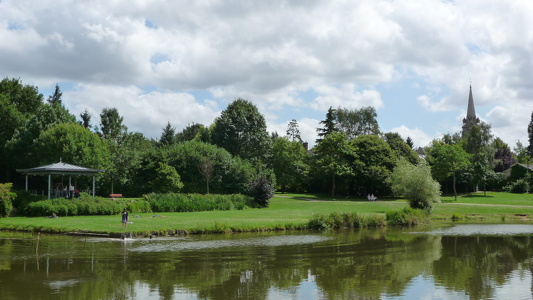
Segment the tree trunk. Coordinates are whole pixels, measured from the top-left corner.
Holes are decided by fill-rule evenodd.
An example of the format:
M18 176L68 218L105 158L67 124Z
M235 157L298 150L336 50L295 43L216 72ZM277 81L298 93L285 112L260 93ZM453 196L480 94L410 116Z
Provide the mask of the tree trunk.
M456 180L455 171L453 174L453 187L455 199L455 201L457 201L457 197L456 184Z

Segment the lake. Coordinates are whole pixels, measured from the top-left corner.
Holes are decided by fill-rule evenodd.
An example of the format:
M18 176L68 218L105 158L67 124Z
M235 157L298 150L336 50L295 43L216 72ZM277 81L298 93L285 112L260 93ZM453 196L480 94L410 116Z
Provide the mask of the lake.
M302 231L267 233L256 233L128 239L115 239L41 234L39 239L29 233L0 232L0 300L17 299L533 299L533 225L457 224L403 229L391 228L316 232Z

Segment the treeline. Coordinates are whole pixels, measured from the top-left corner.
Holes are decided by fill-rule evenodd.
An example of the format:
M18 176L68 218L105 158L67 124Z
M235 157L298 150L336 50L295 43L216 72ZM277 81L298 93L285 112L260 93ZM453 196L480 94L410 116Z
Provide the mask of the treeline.
M400 157L414 165L423 161L414 149L412 139L405 140L397 133L380 131L374 107L364 107L360 109L330 108L317 131L319 137L314 148L308 150L301 138L297 120L289 122L286 134L268 133L264 117L249 100L235 99L210 126L193 123L178 133L169 120L158 139L149 139L139 132L129 132L116 108L102 108L99 123L95 123L92 115L86 110L77 118L63 106L61 89L56 85L55 93L45 100L36 87L24 84L18 79L5 78L0 83L0 182L13 182L17 189L24 188L24 178L14 169L30 168L61 161L91 168L107 170L97 177L97 194L121 193L127 197L136 197L153 192L162 193L170 192L197 193L270 195L272 190L298 192L326 192L336 195L390 195L392 191L389 179ZM495 172L510 167L523 153L516 155L499 139L494 139L487 124L480 124L472 127L468 134L448 134L437 140L425 149L427 162L431 165L433 177L441 183L445 191L456 189L468 191L476 187L503 186ZM78 177L75 181L78 189L91 186L90 178ZM40 183L32 179L32 185L46 186L46 179L42 178Z

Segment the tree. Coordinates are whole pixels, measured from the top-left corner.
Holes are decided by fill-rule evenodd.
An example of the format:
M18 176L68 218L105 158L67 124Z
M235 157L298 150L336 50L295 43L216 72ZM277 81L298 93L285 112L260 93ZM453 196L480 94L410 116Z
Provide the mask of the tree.
M527 132L528 130L528 136L529 144L527 148L527 154L531 157L533 157L533 113L532 111L531 118L531 119L528 125Z
M211 134L212 143L225 149L233 155L237 155L244 159L266 161L271 151L271 141L268 134L265 119L259 112L256 106L249 101L239 98L230 103L226 109L222 112L220 117L215 120Z
M354 182L352 189L358 194L378 193L383 194L390 192L390 187L386 181L393 169L397 160L396 154L387 143L376 135L362 135L350 141L350 145L357 155L351 163L351 165Z
M355 154L352 148L346 139L346 135L343 133L334 132L327 135L314 149L316 156L316 163L320 172L329 176L331 176L331 193L332 197L335 197L336 191L336 177L351 175L352 173L348 159L349 157L353 157Z
M394 152L397 158L403 157L407 159L411 163L415 164L419 161L419 157L417 153L412 148L408 143L403 140L401 136L397 133L390 132L383 135L384 139Z
M213 178L214 175L215 165L214 161L209 157L206 157L199 163L198 168L203 178L206 183L206 193L209 194L209 184Z
M298 123L295 119L293 119L289 122L287 130L286 135L289 141L296 141L300 143L302 142L302 141L299 128Z
M127 127L123 123L123 117L121 117L116 108L104 108L100 115L101 121L100 126L100 130L99 135L105 140L112 141L117 144L127 131Z
M375 108L368 106L370 107L364 107L360 109L355 109L351 110L343 108L339 108L335 110L336 118L336 123L337 129L346 133L348 139L352 139L358 136L363 135L378 135L380 132L379 126L377 120L377 114Z
M516 163L517 161L508 145L499 138L497 138L493 141L492 146L496 151L494 155L495 166L494 169L495 172L502 172L506 170Z
M309 168L308 159L309 161L309 155L300 142L296 141L291 141L284 137L277 137L273 139L272 158L271 156L270 165L274 172L278 189L283 192L288 191L298 192L303 190L308 178Z
M261 176L257 178L251 183L250 188L250 193L253 198L255 203L260 207L268 207L269 203L269 199L273 197L274 193L272 186L266 177Z
M409 146L412 150L414 145L414 144L411 138L409 137L407 137L406 142Z
M88 110L89 109L85 109L83 113L80 113L80 117L82 120L80 123L84 128L91 129L92 125L90 123L91 117L92 117Z
M526 147L524 147L521 141L517 141L516 145L513 149L517 156L517 160L519 164L520 163L530 164L532 160L531 156L529 155Z
M74 164L96 169L106 169L109 165L110 154L106 145L96 134L91 132L79 124L75 123L61 123L41 133L36 140L36 147L41 150L36 155L40 165L56 162L61 158L65 161Z
M486 193L486 182L492 175L494 154L495 150L492 146L492 141L493 137L491 133L490 125L482 122L478 125L473 125L467 133L465 133L461 143L463 147L471 156L471 170L472 176L471 180L477 189L478 184L483 184L483 189Z
M184 142L193 140L197 138L197 136L199 140L204 142L208 142L209 138L205 138L206 134L208 136L205 131L207 130L204 125L196 123L192 123L192 124L187 125L182 131L176 134L176 141L179 142Z
M171 122L167 122L167 124L163 129L163 131L161 136L159 140L159 146L171 145L172 144L175 142L175 128L169 123Z
M76 119L74 115L70 114L68 110L61 105L57 104L53 105L49 104L42 104L37 110L33 116L25 122L24 126L15 132L10 140L6 144L5 148L10 167L17 168L35 167L39 162L37 158L41 150L35 143L38 137L45 131L59 124L68 123L76 123Z
M39 93L37 87L23 84L19 79L12 79L4 78L0 83L0 174L0 182L4 181L6 182L11 181L11 175L15 168L21 166L13 166L12 161L14 158L9 156L6 152L5 147L8 141L12 139L17 130L24 130L23 126L37 111L43 103L43 95Z
M47 100L48 103L53 105L55 104L62 105L62 99L61 101L62 93L59 86L56 84L54 92L54 94L50 96L49 97Z
M176 193L180 191L184 186L181 180L180 176L174 167L168 165L160 162L158 167L156 170L156 177L150 183L153 191L157 193Z
M412 208L429 210L427 211L431 212L433 204L440 202L440 195L441 195L439 183L431 178L431 168L423 161L415 165L412 164L404 159L400 159L390 177L390 181L393 193L397 196L403 196L408 200Z
M318 144L328 136L332 133L337 131L336 124L336 115L335 110L330 107L326 115L326 119L318 122L324 126L321 128L317 128L317 134L319 138L316 141L317 145Z
M432 145L428 154L428 159L432 165L432 172L435 178L442 180L446 180L451 175L453 179L453 188L455 197L455 201L457 201L456 179L457 172L466 169L470 164L470 155L462 148L457 144L444 144L438 141L433 141Z

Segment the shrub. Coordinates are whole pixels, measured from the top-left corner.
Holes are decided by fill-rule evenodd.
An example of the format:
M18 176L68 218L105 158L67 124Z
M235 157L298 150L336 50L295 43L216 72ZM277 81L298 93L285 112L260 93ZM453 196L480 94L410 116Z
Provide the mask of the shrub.
M527 179L526 178L522 178L512 182L508 185L503 188L504 190L513 193L528 193L530 189L529 183Z
M12 202L16 195L15 193L11 192L12 183L7 183L3 184L0 184L0 217L8 217L10 214L13 208L13 206Z
M377 227L381 227L386 225L386 222L382 215L378 215L360 216L355 213L345 212L340 213L338 212L334 212L328 215L320 214L314 214L308 223L308 229L314 229L325 230L329 229L352 228Z
M425 211L418 210L408 207L407 207L399 211L386 212L386 220L388 224L393 225L412 226L420 224L429 222L429 214Z
M244 195L218 195L210 194L206 195L196 194L177 194L173 193L161 194L152 193L144 195L144 198L153 212L184 212L207 211L219 210L244 209L249 198Z
M274 190L267 178L263 177L259 177L252 182L250 186L250 194L253 198L256 205L260 207L268 207L270 198L272 198L274 194Z

